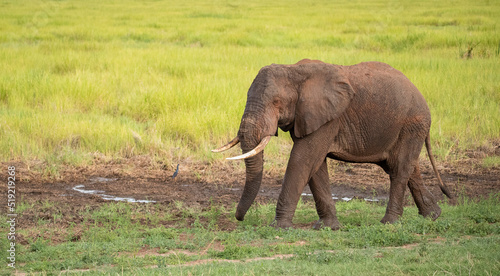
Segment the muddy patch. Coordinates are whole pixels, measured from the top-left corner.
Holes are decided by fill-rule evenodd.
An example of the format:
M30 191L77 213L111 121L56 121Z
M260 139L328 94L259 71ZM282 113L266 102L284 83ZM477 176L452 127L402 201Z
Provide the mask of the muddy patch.
M183 206L209 208L211 204L221 205L228 209L232 209L240 199L244 184L244 168L232 165L226 162L211 164L192 163L187 161L181 162L180 171L175 181L170 177L176 168L153 161L148 156L139 156L117 162L98 162L94 165L80 168L70 167L62 167L58 177L47 179L35 165L15 162L4 163L3 167L16 166L16 198L21 202L39 205L50 201L56 206L70 206L59 211L63 214L78 213L81 209L94 208L102 204L119 201L135 204L153 204L166 207L169 203L182 202ZM331 193L335 200L345 200L360 199L382 204L387 200L389 191L389 178L378 166L367 164L351 164L337 163L330 171ZM473 198L481 198L500 192L500 167L487 168L481 167L482 160L470 158L453 164L440 162L439 167L442 178L455 195ZM257 203L267 203L276 204L280 192L285 168L281 170L274 170L264 175L261 190L256 199ZM424 182L430 191L439 199L444 198L437 184L437 180L428 161L421 159L421 169ZM30 220L46 216L51 218L53 211L48 210L44 213L27 215L24 222L28 225L35 223ZM305 187L302 196L303 200L313 200L309 188ZM7 178L7 170L1 170L0 175L3 180ZM6 185L0 185L0 192L6 194ZM0 204L6 205L6 197L1 197ZM413 204L410 196L406 204Z
M151 200L137 199L133 197L126 197L118 196L110 194L103 190L97 190L86 188L86 185L89 186L91 185L94 186L101 184L107 183L110 185L119 185L112 183L118 180L118 178L94 177L89 179L89 184L80 184L73 187L72 190L83 194L91 195L95 195L100 197L104 200L113 201L121 201L133 203L153 203L157 201Z
M333 200L337 201L339 200L348 202L354 199L361 199L368 202L376 202L387 201L388 199L388 197L386 196L378 197L364 198L357 195L347 196L342 196L334 194L331 195ZM312 199L313 195L314 194L305 192L301 194L301 196L306 198L311 197Z
M96 195L101 197L102 199L106 200L117 201L121 201L133 203L153 203L157 201L152 200L140 200L130 197L121 197L105 194L105 191L97 190L86 190L84 185L78 185L74 187L73 186L73 190L84 194Z

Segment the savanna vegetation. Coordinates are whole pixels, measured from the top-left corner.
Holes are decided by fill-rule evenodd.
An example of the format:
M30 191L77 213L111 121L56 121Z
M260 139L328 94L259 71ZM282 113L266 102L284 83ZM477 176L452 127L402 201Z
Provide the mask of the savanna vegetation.
M206 164L217 163L227 155L214 155L209 150L225 143L236 134L245 105L247 89L260 68L271 63L295 63L304 58L317 59L330 63L349 65L372 60L385 62L402 71L420 90L428 102L433 118L431 137L434 151L440 160L450 162L464 157L468 150L498 147L500 139L500 4L493 0L419 1L226 1L114 0L96 1L2 0L0 4L0 161L4 164L37 164L47 178L58 177L59 168L90 166L99 160L120 160L144 154L170 168L183 160ZM263 274L318 275L417 275L496 275L500 269L500 206L498 193L479 202L462 196L457 205L441 204L444 214L435 222L418 216L416 207L408 207L401 221L392 225L382 225L378 221L383 215L385 205L357 200L337 204L338 214L343 227L340 231L298 229L286 231L267 227L274 215L274 204L259 205L251 209L244 222L238 224L233 217L234 207L216 205L191 207L180 201L168 205L109 203L74 210L73 217L63 217L63 209L71 206L49 201L37 202L19 199L17 214L32 218L32 225L18 228L18 237L28 237L17 244L17 267L21 272L53 274L64 272L87 274L182 275L200 274L247 275ZM267 168L283 169L291 143L288 134L281 133L266 149ZM293 223L307 222L316 214L311 202L301 202ZM4 237L0 241L1 273L8 275L14 271L4 265L9 242ZM482 167L500 167L499 155L485 155ZM0 215L2 237L8 232L7 217L3 211Z
M250 1L139 1L2 1L0 25L0 155L3 161L16 159L75 164L88 163L96 152L115 157L126 157L139 154L150 154L167 161L176 158L194 157L198 160L209 161L215 158L208 150L235 135L243 111L248 87L260 68L271 63L294 63L303 58L319 59L331 63L346 65L372 60L385 62L405 73L419 88L429 103L433 118L432 139L439 156L446 157L468 148L483 146L500 137L500 77L499 73L500 41L498 26L500 10L494 1L429 1L416 4L410 1L313 1L276 1L272 3ZM286 135L267 151L275 154L282 144L290 143Z

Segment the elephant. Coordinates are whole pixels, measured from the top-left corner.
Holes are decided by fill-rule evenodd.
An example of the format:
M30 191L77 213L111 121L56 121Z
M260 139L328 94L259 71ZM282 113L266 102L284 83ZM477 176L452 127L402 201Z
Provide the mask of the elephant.
M432 154L430 140L431 114L424 97L405 75L387 64L379 62L365 62L349 66L334 65L317 60L304 59L295 64L287 65L272 64L261 69L248 90L246 104L237 136L226 145L211 151L216 152L224 151L240 143L243 154L229 159L244 159L246 171L245 186L236 210L235 218L241 222L257 195L262 181L263 169L263 150L273 136L277 136L278 128L290 134L293 144L276 207L276 214L272 225L278 228L292 228L292 219L303 189L308 184L312 193L319 218L314 225L315 229L326 227L336 230L342 227L336 216L335 206L331 193L326 158L355 163L371 163L380 166L390 177L389 200L381 223L394 223L403 213L404 195L407 185L421 216L435 218L440 216L441 210L433 196L424 185L419 168L419 156L424 143L442 192L452 200L452 195L441 179Z

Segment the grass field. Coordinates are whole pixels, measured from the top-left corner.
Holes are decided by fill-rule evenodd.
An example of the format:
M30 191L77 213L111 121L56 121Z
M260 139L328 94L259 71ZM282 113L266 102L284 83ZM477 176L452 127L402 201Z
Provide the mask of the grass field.
M500 140L500 4L491 0L417 1L243 1L151 1L112 0L98 1L0 0L0 161L6 164L36 164L47 172L48 179L56 179L59 167L86 167L103 160L121 160L140 155L148 156L169 168L178 163L217 163L227 155L209 152L236 135L245 104L247 90L260 68L273 63L292 64L306 57L346 66L368 60L385 62L402 71L420 90L429 104L433 119L431 137L435 154L442 160L453 161L461 158L470 150L498 147ZM252 206L244 222L239 223L232 217L236 208L212 204L208 207L187 206L181 201L165 204L102 203L84 207L50 201L36 202L27 198L19 198L16 213L30 223L17 228L19 237L29 237L17 243L17 264L22 272L47 274L72 273L76 274L191 275L331 275L333 271L341 275L496 275L500 270L500 195L494 194L481 202L462 197L456 207L442 202L443 215L434 222L418 216L416 207L407 207L401 221L390 226L378 223L384 212L384 206L359 200L337 203L338 215L344 227L338 231L313 231L302 228L286 231L266 227L274 216L274 203ZM266 168L283 169L291 143L288 134L282 134L266 147ZM295 224L308 223L316 215L312 202L301 202L294 219ZM8 275L13 272L3 264L10 245L3 237L0 241L1 275ZM499 155L485 157L483 167L500 167ZM1 237L7 236L8 224L0 223ZM6 222L8 218L2 211L0 221ZM67 209L75 212L65 218Z
M23 271L32 273L43 272L49 274L64 272L74 274L129 275L284 275L494 275L500 270L500 215L499 194L478 203L462 199L459 206L442 205L444 214L437 222L418 216L416 207L406 208L404 217L398 223L391 225L381 225L378 221L385 211L385 206L357 200L337 203L337 209L343 228L338 231L312 231L308 229L280 230L265 226L272 221L274 214L274 205L261 205L251 209L244 222L238 224L233 216L234 210L215 205L203 209L176 202L168 206L118 203L105 204L97 208L84 208L68 217L63 217L69 206L47 202L38 205L26 203L19 205L17 213L27 215L42 212L32 227L23 227L19 234L29 236L32 231L38 232L38 238L26 241L27 245L17 245L17 267ZM297 224L310 222L311 216L315 216L314 203L300 203L294 220ZM2 239L0 250L4 252L9 248L6 239ZM63 221L82 221L65 226ZM8 274L9 268L2 267L0 271ZM47 212L52 213L51 217L42 217ZM8 217L1 215L4 222Z
M274 3L238 1L189 1L183 4L172 1L22 1L2 1L0 12L0 155L2 160L42 160L52 164L82 164L92 159L92 153L99 152L112 157L127 157L138 154L155 155L167 162L189 157L204 161L218 158L207 151L235 135L245 105L247 89L260 68L271 63L294 63L303 58L319 59L326 62L347 65L370 60L386 62L405 73L419 88L429 103L433 118L432 139L439 156L446 158L464 149L483 146L500 137L500 76L499 72L500 36L498 29L500 9L493 1L422 2L416 6L410 1L370 1L355 3L348 1L278 1ZM269 154L278 153L281 144L289 143L288 134L270 146Z

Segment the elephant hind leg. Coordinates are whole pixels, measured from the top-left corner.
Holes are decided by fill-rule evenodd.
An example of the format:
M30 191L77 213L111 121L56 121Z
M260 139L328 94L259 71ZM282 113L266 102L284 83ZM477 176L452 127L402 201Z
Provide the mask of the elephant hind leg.
M406 188L414 171L416 166L418 166L418 160L423 144L423 139L419 139L413 135L411 131L404 131L394 149L387 160L381 164L382 168L390 175L390 183L389 200L385 215L381 221L383 223L394 223L403 214L404 200L404 196ZM419 186L411 185L417 190Z
M412 173L408 182L408 186L416 204L419 210L419 214L425 217L431 217L432 219L436 219L441 215L441 210L433 196L426 187L423 182L419 168L418 163L414 169Z
M332 197L331 192L328 171L326 158L319 169L312 177L309 182L309 185L314 198L317 211L319 219L312 228L319 229L324 227L328 227L334 230L339 229L341 225L337 218L336 213L335 204Z
M385 215L384 216L381 221L383 223L393 223L398 220L403 213L404 201L404 195L406 187L410 177L408 170L403 170L399 169L397 172L392 171L389 173L390 177L390 183L389 200Z

